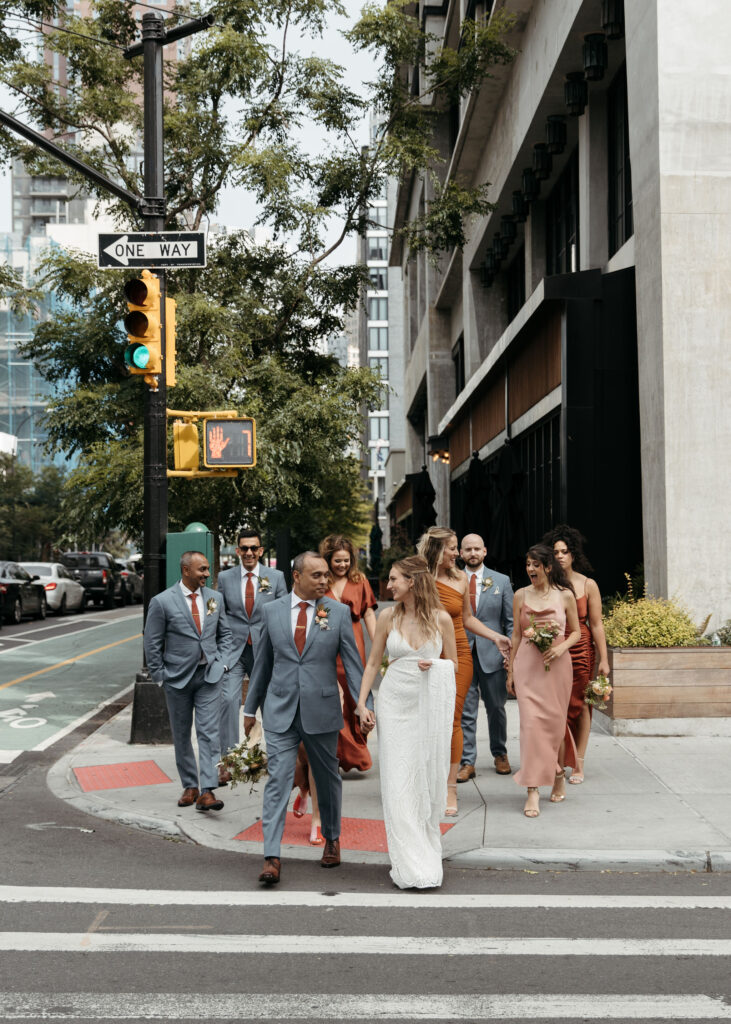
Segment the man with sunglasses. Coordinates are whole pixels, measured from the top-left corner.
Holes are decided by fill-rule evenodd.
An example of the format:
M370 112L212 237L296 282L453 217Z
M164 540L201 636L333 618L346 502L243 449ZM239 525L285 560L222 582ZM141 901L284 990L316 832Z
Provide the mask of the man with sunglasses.
M237 539L237 552L241 564L220 572L217 587L222 597L224 610L233 638L229 660L230 670L225 677L221 704L220 735L221 754L240 743L239 721L244 673L250 677L263 623L263 605L287 594L285 579L281 571L261 564L263 549L258 531L250 528L240 528ZM219 783L223 785L230 781L230 773L219 768Z

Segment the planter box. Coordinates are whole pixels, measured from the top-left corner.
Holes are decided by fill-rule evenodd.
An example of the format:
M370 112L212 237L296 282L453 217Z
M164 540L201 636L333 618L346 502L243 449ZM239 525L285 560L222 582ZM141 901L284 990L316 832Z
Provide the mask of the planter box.
M687 648L609 648L610 676L613 692L606 708L597 712L597 726L615 734L654 735L731 735L731 647L693 647Z

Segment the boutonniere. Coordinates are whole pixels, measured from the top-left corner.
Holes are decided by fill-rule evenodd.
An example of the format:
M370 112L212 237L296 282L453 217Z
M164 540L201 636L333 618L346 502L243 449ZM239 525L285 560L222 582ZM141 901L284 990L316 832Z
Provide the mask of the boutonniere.
M482 593L493 586L493 579L488 576L483 578L481 583L482 589Z
M317 607L315 614L315 621L321 630L330 630L329 621L329 609L323 605Z
M217 602L212 598L207 601L206 612L207 616L214 614L217 610L218 606Z
M271 591L271 584L269 578L265 576L261 576L259 579L259 589L260 593L266 593Z

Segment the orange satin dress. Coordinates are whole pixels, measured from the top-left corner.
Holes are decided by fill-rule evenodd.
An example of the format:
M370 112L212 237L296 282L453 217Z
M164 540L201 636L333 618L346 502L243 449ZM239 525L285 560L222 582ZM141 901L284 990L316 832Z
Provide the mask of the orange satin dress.
M464 702L473 678L473 664L471 648L463 625L463 595L451 586L436 580L437 588L442 606L452 619L455 631L458 661L456 677L456 695L450 758L450 764L459 764L463 749L463 735L461 721Z
M580 640L569 650L573 669L573 678L571 696L568 709L568 726L575 741L578 734L578 725L582 710L585 706L584 699L586 687L592 676L594 657L593 639L588 622L588 597L584 595L576 599L581 636ZM587 707L591 716L591 706Z
M355 713L356 704L353 699L347 684L342 659L337 656L337 676L342 696L344 725L338 737L337 755L341 767L346 771L354 768L360 771L366 771L372 767L372 759L367 747L367 738L360 730L358 719ZM362 620L368 608L377 608L377 602L368 581L364 579L357 583L347 580L339 601L346 604L350 610L355 641L364 667L366 662L364 637ZM338 600L329 589L326 596Z

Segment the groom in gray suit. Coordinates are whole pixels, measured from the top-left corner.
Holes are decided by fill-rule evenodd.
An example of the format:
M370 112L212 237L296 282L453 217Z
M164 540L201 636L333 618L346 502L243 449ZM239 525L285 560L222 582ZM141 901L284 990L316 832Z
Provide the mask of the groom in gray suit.
M233 636L230 658L231 669L224 678L221 703L220 744L222 754L239 744L239 713L241 706L243 674L250 677L258 648L263 622L263 610L267 604L288 592L282 571L261 564L263 549L258 532L250 528L240 528L237 540L237 553L242 563L219 573L217 585L223 604L223 608ZM219 784L224 785L231 781L230 772L219 768Z
M224 803L215 797L213 791L218 784L217 763L219 756L219 723L222 680L227 670L232 637L219 594L204 585L210 574L209 560L200 552L188 551L181 556L181 580L151 600L144 630L144 651L152 680L163 686L169 713L177 767L184 790L177 805L189 806L195 802L197 811L220 810ZM194 711L200 763L200 777L191 741L191 733Z
M484 702L487 714L490 744L496 772L502 775L511 774L506 745L507 719L505 708L507 696L506 681L507 675L503 657L493 642L466 631L473 654L473 679L464 703L462 719L464 742L461 764L457 777L457 782L464 782L476 776L476 729L480 695ZM513 629L513 592L509 577L485 566L486 549L482 538L475 534L468 534L462 540L460 554L465 564L471 606L476 617L487 626L510 639Z
M256 711L261 706L267 747L269 778L265 788L262 817L265 863L258 880L268 885L279 882L281 869L280 848L288 801L292 790L298 747L303 741L317 790L325 846L320 865L328 868L340 865L341 779L338 771L337 740L343 722L336 666L337 654L341 656L349 689L357 704L363 667L353 635L350 611L345 605L324 596L329 583L327 562L315 552L306 552L293 559L293 592L265 606L264 621L244 709L244 726L247 737L254 724Z

